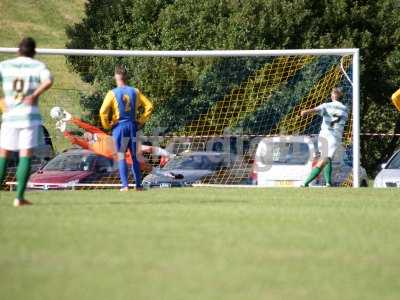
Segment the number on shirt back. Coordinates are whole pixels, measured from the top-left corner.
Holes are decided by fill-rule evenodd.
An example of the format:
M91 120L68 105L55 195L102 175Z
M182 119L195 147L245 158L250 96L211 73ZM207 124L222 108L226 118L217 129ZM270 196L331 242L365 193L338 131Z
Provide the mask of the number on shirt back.
M131 111L130 98L128 95L124 94L123 96L123 100L125 107L125 112L129 112Z
M24 80L20 78L16 78L13 82L13 90L16 94L15 99L17 102L21 102L24 96L23 92L24 90L24 84L25 84Z
M337 124L341 121L342 117L336 114L333 114L332 120L330 124L331 127L335 127L336 123Z

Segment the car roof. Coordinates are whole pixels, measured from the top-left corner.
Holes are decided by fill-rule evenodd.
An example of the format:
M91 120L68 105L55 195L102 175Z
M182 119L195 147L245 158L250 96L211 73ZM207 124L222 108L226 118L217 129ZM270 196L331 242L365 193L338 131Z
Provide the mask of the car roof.
M387 164L391 162L398 154L400 151L400 149L398 149L393 152L393 153L390 157L390 158L386 160L386 162Z
M220 156L227 155L230 154L225 152L209 151L193 151L195 152L189 151L185 151L180 153L176 156Z
M70 154L79 155L89 155L91 154L96 155L96 153L90 150L84 149L69 149L65 151L60 154L66 154L66 155Z
M279 136L269 136L262 138L262 141L267 142L310 142L316 139L319 136L305 135L281 135Z

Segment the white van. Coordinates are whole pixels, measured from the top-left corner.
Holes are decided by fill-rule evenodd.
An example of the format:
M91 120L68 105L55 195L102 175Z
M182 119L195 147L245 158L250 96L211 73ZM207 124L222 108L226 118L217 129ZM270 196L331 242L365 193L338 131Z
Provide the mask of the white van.
M317 161L317 141L316 137L304 136L279 136L275 137L267 137L262 139L257 146L254 162L254 170L256 174L257 182L257 186L268 187L297 187L301 186L309 175L314 163ZM351 148L345 149L344 148L336 153L332 163L333 167L332 182L333 186L339 186L347 183L351 186L352 165ZM368 186L368 178L364 168L360 168L360 186ZM325 184L322 172L317 179L312 182L310 186L321 186Z

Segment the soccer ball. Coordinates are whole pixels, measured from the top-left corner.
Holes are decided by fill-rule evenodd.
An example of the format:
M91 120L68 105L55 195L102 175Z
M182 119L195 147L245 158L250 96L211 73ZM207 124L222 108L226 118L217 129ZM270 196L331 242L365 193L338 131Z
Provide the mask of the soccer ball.
M51 118L55 119L56 120L61 120L64 116L64 111L61 107L55 106L57 107L53 107L50 111L50 114Z

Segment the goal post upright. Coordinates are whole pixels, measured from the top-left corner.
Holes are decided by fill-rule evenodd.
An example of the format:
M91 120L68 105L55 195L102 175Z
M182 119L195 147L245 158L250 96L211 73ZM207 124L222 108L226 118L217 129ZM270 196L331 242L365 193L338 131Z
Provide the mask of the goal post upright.
M352 87L353 91L352 95L353 99L352 103L353 125L352 133L353 139L353 187L356 188L360 187L360 182L359 178L360 174L360 97L359 62L359 49L354 49L353 58L353 83Z
M360 172L360 100L359 49L355 48L321 49L300 49L278 50L195 50L191 51L179 50L165 50L110 50L88 49L59 49L37 48L35 52L39 55L68 56L99 56L122 57L215 57L256 57L279 56L312 55L328 55L345 56L352 55L352 124L353 164L353 187L357 188L361 185L359 180ZM17 53L18 48L12 48L0 47L0 54L13 54Z

